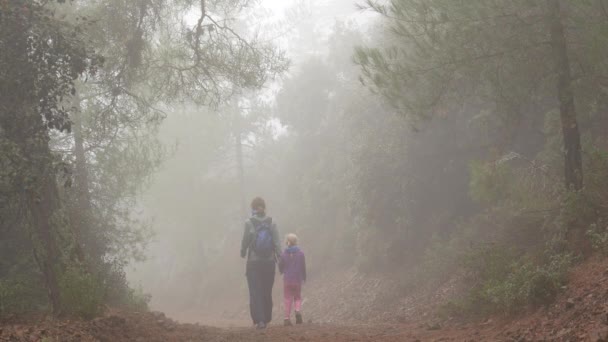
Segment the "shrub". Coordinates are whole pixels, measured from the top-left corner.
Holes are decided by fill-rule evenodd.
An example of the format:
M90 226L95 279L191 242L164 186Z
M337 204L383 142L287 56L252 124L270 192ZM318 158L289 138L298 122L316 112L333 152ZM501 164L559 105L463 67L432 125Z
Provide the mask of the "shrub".
M586 234L590 242L593 249L599 252L605 256L608 256L608 227L601 219L598 223L594 223L590 225L588 230Z
M44 308L47 302L47 298L45 290L39 281L35 281L36 277L17 276L12 277L0 280L0 317L12 314L20 314L30 312Z
M136 288L129 288L127 292L127 296L123 302L123 306L129 309L137 311L145 311L149 310L148 305L151 299L151 295L144 292L142 287L140 286Z
M144 311L148 310L148 306L151 296L144 293L142 287L133 288L129 285L123 265L119 263L108 262L103 264L98 267L98 271L102 279L104 279L104 302L110 306L139 311Z
M66 314L78 316L87 319L93 318L102 312L103 304L103 292L101 283L95 276L83 271L80 267L74 266L69 266L63 273L59 283L61 290L62 309Z
M505 163L486 163L479 161L472 161L469 166L470 175L469 194L472 199L479 202L493 203L503 198L508 191L509 184L509 180L512 175L509 169Z
M492 313L501 313L510 314L515 313L530 305L545 305L552 302L566 281L566 274L574 260L571 254L556 254L545 257L538 261L533 260L527 256L518 254L514 250L496 246L486 246L472 250L463 260L463 265L468 272L468 280L471 284L471 289L465 297L449 303L442 308L442 313L447 314L486 315Z

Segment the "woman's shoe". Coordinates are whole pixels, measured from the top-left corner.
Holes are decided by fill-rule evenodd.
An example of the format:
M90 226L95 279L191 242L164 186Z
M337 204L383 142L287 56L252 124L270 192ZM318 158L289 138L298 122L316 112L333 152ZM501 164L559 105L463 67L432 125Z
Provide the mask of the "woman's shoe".
M266 324L262 322L261 322L256 325L256 329L261 330L266 328Z

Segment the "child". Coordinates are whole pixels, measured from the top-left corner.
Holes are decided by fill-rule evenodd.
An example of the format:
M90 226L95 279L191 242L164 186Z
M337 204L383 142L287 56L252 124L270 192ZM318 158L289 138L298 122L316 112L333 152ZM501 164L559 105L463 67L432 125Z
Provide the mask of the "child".
M304 253L298 248L298 237L294 234L288 234L286 238L286 243L287 247L281 256L279 263L279 271L283 274L284 286L284 301L285 315L284 326L291 326L292 324L290 319L291 313L292 301L295 305L295 310L296 324L302 324L301 305L302 307L301 290L301 285L306 279L306 270Z

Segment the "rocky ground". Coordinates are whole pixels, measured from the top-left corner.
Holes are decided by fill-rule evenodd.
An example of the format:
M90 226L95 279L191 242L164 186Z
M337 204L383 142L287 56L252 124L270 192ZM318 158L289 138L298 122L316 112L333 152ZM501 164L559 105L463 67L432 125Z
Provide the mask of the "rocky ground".
M362 307L357 314L371 314L369 323L364 323L363 316L359 319L319 323L314 322L292 327L273 325L263 331L257 331L250 327L217 328L204 325L178 323L161 313L109 312L103 317L89 321L71 320L38 320L34 323L5 322L0 329L0 341L38 341L42 342L97 341L117 342L122 341L307 341L523 341L608 341L608 259L595 259L585 263L572 272L569 285L553 305L525 313L515 317L494 317L481 322L437 321L430 316L420 317L403 314L403 309L390 317L401 317L396 321ZM380 286L375 280L358 281L356 286ZM340 309L326 308L333 311L340 317ZM365 300L360 305L367 305Z

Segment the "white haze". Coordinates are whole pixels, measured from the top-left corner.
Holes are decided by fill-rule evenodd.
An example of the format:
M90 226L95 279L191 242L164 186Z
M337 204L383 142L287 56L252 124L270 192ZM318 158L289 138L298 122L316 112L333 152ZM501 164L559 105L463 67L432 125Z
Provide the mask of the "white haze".
M152 295L151 309L164 311L183 320L200 320L209 296L205 291L222 287L222 282L228 282L241 308L227 308L227 310L246 309L246 290L243 272L243 262L239 257L241 226L245 213L233 187L236 181L234 143L226 140L225 133L233 128L224 119L233 115L229 109L219 108L217 114L209 108L186 107L174 109L159 129L160 138L167 148L168 157L158 173L152 176L150 189L142 196L142 216L151 222L150 228L154 235L148 249L146 262L130 266L128 277L133 285ZM293 64L286 77L298 69L303 62L313 57L323 58L329 48L328 38L338 23L359 29L371 22L371 15L359 11L354 0L308 0L264 0L243 15L259 19L256 24L261 36L271 39L285 50ZM270 117L276 94L281 89L282 80L275 80L256 96L264 103L261 125L272 131L275 140L290 133L276 117ZM282 189L272 189L272 184L257 184L253 178L257 175L247 174L246 198L257 195L272 198L271 191L278 192ZM253 153L244 151L251 160L245 160L245 170L259 167L251 163L263 163ZM245 136L244 143L253 145L263 143L250 136ZM343 51L344 63L350 63L350 51ZM281 213L272 211L273 203L269 203L271 213L281 222ZM214 190L214 200L201 199ZM215 277L218 284L214 284L208 277ZM184 251L195 251L185 255ZM220 271L214 264L224 269Z

